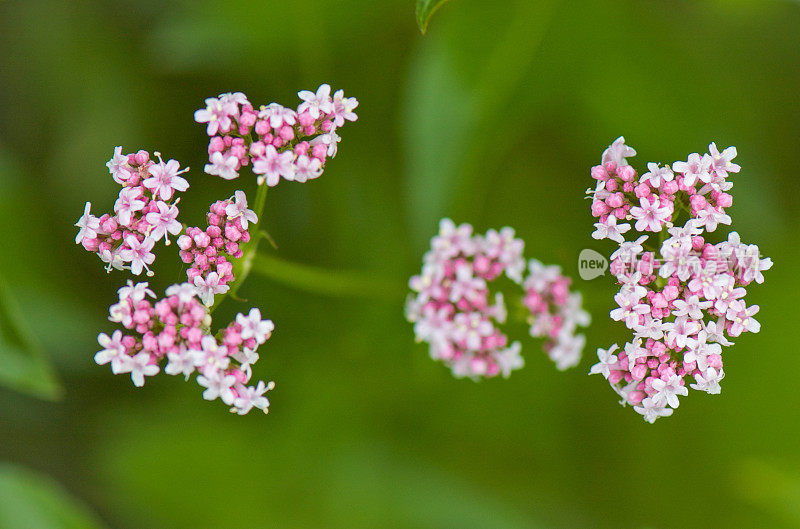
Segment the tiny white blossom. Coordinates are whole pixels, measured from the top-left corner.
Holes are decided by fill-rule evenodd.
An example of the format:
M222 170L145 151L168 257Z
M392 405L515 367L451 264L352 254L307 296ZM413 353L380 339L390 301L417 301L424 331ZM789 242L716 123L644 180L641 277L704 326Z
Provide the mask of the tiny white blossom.
M717 370L712 367L708 367L703 373L695 376L696 383L689 385L694 389L704 391L710 394L718 394L722 391L719 383L725 376L723 369Z
M647 165L649 171L640 177L640 182L648 182L653 187L657 188L661 187L662 183L668 182L674 180L674 175L669 166L659 167L658 163L649 162Z
M625 145L625 140L623 136L619 136L603 153L601 159L601 163L604 164L610 161L614 162L619 166L623 166L628 165L626 158L635 156L636 152L632 147Z
M660 417L667 417L673 414L673 409L660 404L657 404L652 398L648 397L641 402L641 406L634 406L634 410L642 415L645 421L652 424Z
M237 178L239 175L237 170L239 163L238 157L231 155L226 158L221 152L216 151L211 155L210 162L212 163L204 165L204 172L210 175L215 175L227 180L231 180Z
M99 365L104 365L110 362L113 374L118 374L124 371L126 359L130 357L127 354L127 349L122 343L123 336L120 330L116 330L110 337L104 333L98 334L98 342L104 349L95 354L94 360Z
M605 223L601 222L595 223L596 230L591 235L594 239L601 240L607 238L619 243L623 243L624 241L623 233L625 233L631 229L630 223L617 224L617 218L613 215L609 215Z
M168 239L167 234L178 235L183 229L182 223L176 220L179 212L176 204L170 205L162 201L156 201L156 206L159 211L153 211L145 215L145 220L152 228L148 235L155 241L159 241L162 237L165 239L165 244L169 245L170 241Z
M147 282L142 282L134 284L132 280L127 280L127 285L118 289L118 295L120 302L129 299L136 304L146 298L144 297L149 295L152 299L156 297L154 292L148 288L149 286Z
M75 240L77 244L81 244L84 239L92 239L96 238L100 229L100 220L94 216L90 214L91 202L86 202L83 216L74 225L80 228Z
M667 404L673 408L678 408L679 404L678 396L684 396L688 395L688 389L684 386L680 385L681 378L673 373L666 381L659 378L652 381L652 388L657 391L652 397L654 403L660 405Z
M263 381L259 381L255 387L249 386L237 385L236 389L239 396L233 402L234 407L230 410L241 415L247 414L254 407L259 409L268 414L269 400L263 395L274 388L274 383L270 381L267 385Z
M198 384L208 389L203 392L203 398L206 400L213 400L219 397L226 405L233 405L235 398L232 388L236 382L236 378L232 375L227 374L221 370L210 370L197 377Z
M269 339L274 329L274 323L270 320L262 320L259 308L252 308L248 315L241 314L237 314L236 319L237 323L242 327L241 335L243 339L255 338L258 343L264 343Z
M177 353L173 352L169 352L167 355L168 361L164 371L170 375L174 375L183 374L186 381L195 370L194 358L190 351L182 347Z
M258 218L254 211L247 208L248 205L246 196L244 192L238 189L234 194L235 202L227 205L225 209L226 215L229 220L233 220L239 217L242 228L246 230L249 222L257 223Z
M619 348L616 343L606 350L598 347L597 354L598 358L600 361L592 366L589 374L602 374L607 380L611 369L617 366L618 360L618 356L612 353Z
M126 187L121 190L118 197L114 205L114 210L121 225L126 226L130 225L135 212L143 210L147 203L142 199L142 187Z
M253 172L264 177L268 186L273 187L279 183L281 177L288 181L294 180L295 172L295 168L293 162L295 157L294 152L290 150L279 153L273 145L267 145L264 155L254 160L252 168Z
M174 284L167 288L165 292L167 296L171 296L175 295L179 297L179 302L184 305L191 302L197 293L196 287L189 283L184 283L180 284Z
M315 93L307 90L299 91L298 95L304 102L297 108L300 113L307 111L315 119L319 119L321 113L330 113L333 109L333 102L330 96L331 87L327 84L322 84Z
M508 348L498 351L495 356L495 360L497 361L501 373L504 378L509 378L511 372L524 367L524 359L520 356L521 346L520 342L513 342Z
M165 163L161 158L159 163L151 165L148 169L151 176L143 181L143 186L152 191L154 197L158 196L163 200L169 200L172 196L174 191L185 191L189 186L188 181L179 175L189 170L189 168L181 169L178 161L171 159Z
M159 366L151 363L150 354L144 351L142 351L132 357L127 357L125 369L125 372L130 372L132 381L136 387L141 387L144 385L146 376L155 376L159 371Z
M129 179L131 174L127 156L123 155L121 151L122 147L121 146L117 146L111 159L106 164L113 179L117 184L122 184Z
M151 251L155 243L152 238L146 237L141 242L133 235L128 235L125 239L126 248L120 251L120 255L123 260L131 263L131 272L135 275L140 275L143 269L149 270L148 266L154 262L155 256Z
M220 278L218 272L211 272L205 279L201 276L196 276L194 280L194 286L196 287L197 295L206 306L210 306L213 305L215 293L216 294L226 293L230 288L229 286L220 284Z

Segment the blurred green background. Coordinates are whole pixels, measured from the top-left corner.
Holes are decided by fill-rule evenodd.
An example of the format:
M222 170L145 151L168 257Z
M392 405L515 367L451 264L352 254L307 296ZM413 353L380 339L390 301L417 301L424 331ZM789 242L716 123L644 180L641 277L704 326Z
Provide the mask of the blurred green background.
M508 2L453 0L436 13L424 38L416 28L412 0L107 2L30 0L0 2L0 287L9 294L0 315L8 346L3 362L34 374L33 393L53 393L56 376L64 389L55 402L0 388L0 528L149 528L424 529L799 527L800 481L797 302L800 127L800 2L787 1L518 0ZM618 400L603 379L586 376L597 348L626 338L625 328L607 318L615 289L608 277L578 284L594 319L581 366L559 374L531 339L522 344L527 366L508 380L456 381L445 367L430 360L403 317L403 291L442 215L473 223L478 230L512 224L527 244L526 254L576 274L577 255L585 246L608 253L612 246L589 239L593 223L582 195L603 149L621 133L640 152L633 165L680 160L714 142L738 147L742 172L734 178L733 228L777 263L747 297L760 306L761 334L742 336L727 352L722 396L690 395L673 417L650 426ZM231 416L222 404L203 402L197 384L159 375L140 389L93 362L97 333L114 329L105 317L125 274L105 274L98 259L74 245L75 223L88 199L98 212L111 209L117 190L104 165L115 148L157 150L194 168L181 206L185 221L198 223L209 203L240 188L253 192L253 177L231 183L202 174L207 137L191 115L210 96L240 89L255 103L297 104L296 92L324 82L360 99L359 121L343 129L339 154L321 179L305 185L283 183L269 193L266 222L283 258L337 270L358 270L385 278L386 289L363 298L333 299L251 276L241 291L252 303L225 302L214 318L221 326L236 312L255 305L278 326L254 373L276 382L270 415ZM160 290L186 276L162 246L154 286Z

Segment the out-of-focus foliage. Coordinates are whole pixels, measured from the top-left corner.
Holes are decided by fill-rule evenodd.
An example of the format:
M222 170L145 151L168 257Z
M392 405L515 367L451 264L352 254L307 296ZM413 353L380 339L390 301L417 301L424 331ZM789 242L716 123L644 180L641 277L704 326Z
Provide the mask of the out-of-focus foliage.
M320 529L398 528L669 527L796 527L793 484L800 473L796 341L799 204L795 172L800 145L800 3L784 1L523 0L459 2L438 11L429 34L420 36L409 0L337 0L193 2L42 0L0 3L0 121L0 269L23 322L53 360L66 389L65 398L55 404L0 390L0 458L50 474L101 516L107 526L119 529L225 527ZM607 317L615 290L608 277L576 282L595 321L587 334L587 358L574 370L559 374L530 339L522 344L527 366L508 380L456 381L417 344L403 316L403 292L442 216L472 222L479 231L511 224L527 243L527 253L577 276L576 257L586 247L607 253L610 247L591 239L592 222L583 193L603 149L621 133L641 153L632 163L673 162L709 144L737 145L742 172L734 178L733 228L773 258L776 266L747 295L760 306L761 333L742 337L727 352L723 395L686 398L674 416L648 426L589 371L593 349L626 337ZM207 137L191 116L207 96L241 89L255 102L296 102L296 90L327 82L360 100L359 121L345 129L339 151L321 179L305 184L284 183L269 192L266 227L280 247L274 255L319 269L362 271L375 281L376 296L332 297L295 289L253 273L239 293L248 303L227 300L213 315L220 326L252 304L277 323L273 339L264 347L254 376L276 380L269 416L232 416L202 400L199 386L169 376L156 377L140 389L93 362L97 333L112 330L106 311L126 275L105 274L98 259L74 246L75 223L88 199L96 212L112 209L116 189L104 166L115 147L155 149L192 167L181 210L189 222L200 223L209 204L239 188L253 193L255 181L243 177L233 184L202 174ZM159 254L156 291L185 276L171 246Z
M36 335L33 331L36 326L27 321L21 312L17 300L9 287L9 283L16 283L18 277L17 270L24 267L25 253L2 251L0 255L0 385L47 399L57 398L62 393L62 389L52 366ZM0 145L0 208L3 212L0 227L0 238L5 248L14 248L21 235L25 234L30 215L26 215L22 199L17 194L20 187L13 178L20 171Z
M4 278L0 277L0 385L49 399L57 398L62 391L53 369L40 345L21 321L17 305L9 293Z
M48 478L11 464L0 464L0 529L100 529L102 526L95 516L69 496L61 487Z

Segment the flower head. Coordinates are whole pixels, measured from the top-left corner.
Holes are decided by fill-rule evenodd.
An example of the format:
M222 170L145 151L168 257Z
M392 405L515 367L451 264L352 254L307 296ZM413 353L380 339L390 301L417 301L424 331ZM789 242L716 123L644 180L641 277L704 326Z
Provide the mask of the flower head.
M144 180L143 184L147 189L151 190L154 196L158 196L164 201L171 199L174 191L185 191L190 186L184 178L179 175L189 170L187 168L181 170L179 162L175 160L170 160L166 163L161 159L158 164L154 164L149 167L149 172L151 177Z
M592 168L591 176L598 181L596 189L588 191L592 199L592 215L598 219L593 238L613 238L620 246L611 256L610 268L621 288L614 298L618 306L608 313L613 320L624 322L633 334L633 339L618 352L615 345L609 350L598 349L599 363L592 367L591 373L603 374L615 391L649 422L670 415L679 404L679 397L688 395L688 388L715 394L720 392L720 382L724 376L722 356L723 348L734 344L727 338L761 330L754 316L760 307L745 305L746 286L751 282L764 282L762 271L773 266L770 258L762 258L757 246L743 244L736 232L730 233L727 240L716 244L706 241L706 234L732 221L725 209L732 204L730 175L741 169L731 161L736 155L736 148L730 147L720 153L713 142L707 154L690 154L687 161L674 162L670 167L648 162L648 172L639 177L634 169L625 163L625 144L618 139L604 154L602 165ZM647 234L631 242L626 241L615 231L616 219L635 220L634 231L658 233L659 246L645 249Z

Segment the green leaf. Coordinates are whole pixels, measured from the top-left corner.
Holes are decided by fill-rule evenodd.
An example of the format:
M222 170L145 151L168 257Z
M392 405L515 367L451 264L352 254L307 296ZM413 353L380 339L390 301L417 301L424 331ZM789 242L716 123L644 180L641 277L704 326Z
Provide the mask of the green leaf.
M102 529L104 526L95 515L68 494L60 485L49 478L13 464L3 463L0 467L0 529Z
M0 275L0 385L4 386L42 398L54 400L61 396L62 388L54 369L37 339L32 335L24 323L15 300L11 296L4 279Z
M440 37L428 42L412 65L408 80L403 125L405 146L408 154L406 176L404 180L405 194L407 198L406 209L413 243L420 248L428 244L431 234L437 227L439 221L443 216L452 215L449 206L453 189L458 186L459 165L464 154L463 145L470 143L476 122L474 98L464 80L458 75L446 44ZM451 108L459 108L457 113Z
M429 20L439 7L448 0L417 0L416 9L416 16L418 25L422 33L426 33Z

